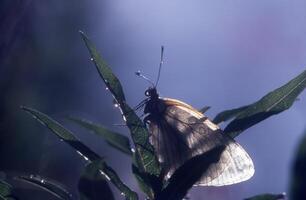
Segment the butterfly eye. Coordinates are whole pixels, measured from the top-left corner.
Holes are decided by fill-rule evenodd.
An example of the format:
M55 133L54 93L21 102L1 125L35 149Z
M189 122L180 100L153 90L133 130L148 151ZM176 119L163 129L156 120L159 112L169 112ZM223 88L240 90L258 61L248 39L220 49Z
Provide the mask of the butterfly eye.
M145 92L145 96L148 96L149 98L150 94L149 90L146 90Z

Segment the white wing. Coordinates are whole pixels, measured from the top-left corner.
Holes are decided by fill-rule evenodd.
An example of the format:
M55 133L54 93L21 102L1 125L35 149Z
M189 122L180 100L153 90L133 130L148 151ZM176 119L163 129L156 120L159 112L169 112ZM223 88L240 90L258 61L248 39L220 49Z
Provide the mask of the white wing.
M149 126L150 131L152 135L151 142L154 147L160 162L168 177L172 175L175 170L187 160L196 155L204 153L221 144L226 144L226 148L223 152L218 163L212 164L200 180L196 185L215 186L229 185L247 180L253 176L254 172L254 166L250 157L242 147L232 139L224 135L219 127L213 123L201 113L197 111L190 106L177 100L171 99L164 99L167 106L167 108L163 116L159 119L152 120Z

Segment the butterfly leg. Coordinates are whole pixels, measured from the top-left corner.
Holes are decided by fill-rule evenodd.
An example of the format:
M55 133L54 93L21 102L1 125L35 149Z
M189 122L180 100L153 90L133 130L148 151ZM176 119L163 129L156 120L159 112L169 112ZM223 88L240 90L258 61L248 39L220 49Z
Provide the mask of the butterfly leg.
M149 116L144 117L143 122L147 127L151 122L153 118L152 115L147 115ZM152 134L149 130L149 137L153 136L152 135Z
M153 116L149 115L145 117L144 117L143 121L145 125L149 125L152 118L152 117Z

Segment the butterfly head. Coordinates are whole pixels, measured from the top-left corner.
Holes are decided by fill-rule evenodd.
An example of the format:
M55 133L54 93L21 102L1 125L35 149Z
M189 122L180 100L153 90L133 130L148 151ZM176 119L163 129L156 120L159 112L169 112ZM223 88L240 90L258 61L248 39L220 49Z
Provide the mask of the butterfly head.
M158 99L159 97L158 93L157 92L156 87L149 87L145 92L145 96L149 97L151 99Z
M166 107L163 100L159 98L159 96L155 87L150 87L145 91L145 95L149 98L148 99L145 105L144 112L145 114L149 113L152 115L158 116L164 112Z
M161 57L160 62L157 79L156 79L155 83L153 82L148 78L142 74L141 75L140 71L136 72L136 75L148 81L151 85L145 92L145 96L149 97L145 100L145 107L144 112L145 114L149 113L155 115L162 114L165 109L165 107L163 101L160 99L156 89L157 86L159 81L161 70L163 62L163 56L164 48L162 45L161 50Z

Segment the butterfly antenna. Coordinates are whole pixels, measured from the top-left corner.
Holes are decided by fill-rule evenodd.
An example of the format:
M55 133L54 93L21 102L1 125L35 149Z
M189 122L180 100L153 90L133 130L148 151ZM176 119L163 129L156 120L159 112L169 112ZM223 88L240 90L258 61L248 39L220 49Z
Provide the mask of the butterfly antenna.
M139 70L136 72L135 73L136 75L144 79L150 83L153 87L155 87L153 82L151 81L152 80L142 74Z
M164 46L161 46L161 57L159 67L157 79L155 84L154 87L157 87L158 82L159 82L161 71L162 66L164 61L163 58L164 60Z

